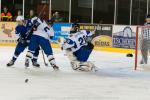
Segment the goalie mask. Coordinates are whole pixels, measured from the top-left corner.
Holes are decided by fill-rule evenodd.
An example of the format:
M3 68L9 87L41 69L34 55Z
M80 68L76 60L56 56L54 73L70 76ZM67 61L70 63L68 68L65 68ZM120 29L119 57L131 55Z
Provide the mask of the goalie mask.
M73 23L72 26L70 33L70 34L78 32L80 28L79 24L75 23Z

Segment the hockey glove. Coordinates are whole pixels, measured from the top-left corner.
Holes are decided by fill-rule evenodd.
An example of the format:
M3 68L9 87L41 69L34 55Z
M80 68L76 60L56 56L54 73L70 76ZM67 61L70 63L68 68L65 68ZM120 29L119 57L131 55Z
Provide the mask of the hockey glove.
M27 41L23 38L21 37L17 39L17 42L19 42L23 44L27 43L25 42Z

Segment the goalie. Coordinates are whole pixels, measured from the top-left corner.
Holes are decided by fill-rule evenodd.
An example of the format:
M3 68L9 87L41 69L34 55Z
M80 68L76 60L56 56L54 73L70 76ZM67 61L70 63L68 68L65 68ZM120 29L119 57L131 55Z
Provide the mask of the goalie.
M66 53L70 61L71 65L73 69L73 70L84 71L90 71L94 68L95 68L94 64L92 62L88 61L87 61L94 47L94 46L91 42L91 36L94 34L89 31L83 30L79 30L79 25L77 24L72 24L72 29L71 27L70 35L69 37L65 39L64 43L62 45L62 49L67 51L66 52Z

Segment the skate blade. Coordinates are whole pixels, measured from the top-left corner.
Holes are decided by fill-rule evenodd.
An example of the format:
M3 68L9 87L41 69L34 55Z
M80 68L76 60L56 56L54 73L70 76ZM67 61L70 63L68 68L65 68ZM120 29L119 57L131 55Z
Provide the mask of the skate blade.
M33 68L39 69L40 67L41 66L36 67L38 66L33 66Z

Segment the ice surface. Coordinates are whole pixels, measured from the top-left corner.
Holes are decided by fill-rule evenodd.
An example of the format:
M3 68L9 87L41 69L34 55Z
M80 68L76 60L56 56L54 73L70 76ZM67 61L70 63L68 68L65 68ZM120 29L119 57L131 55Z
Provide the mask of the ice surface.
M114 53L98 51L94 51L90 57L90 61L94 61L96 66L101 69L97 73L83 72L76 72L71 69L69 62L67 58L62 51L58 49L54 49L54 54L57 63L60 67L60 71L56 72L55 73L51 67L45 67L41 56L40 54L38 62L42 65L40 69L36 69L31 67L30 69L24 69L24 60L26 52L22 53L13 67L14 68L7 68L6 65L12 56L14 51L14 47L0 47L0 100L150 100L150 72L142 70L135 71L133 70L134 62L134 58L126 58L126 54ZM25 79L29 79L28 83L25 83Z

